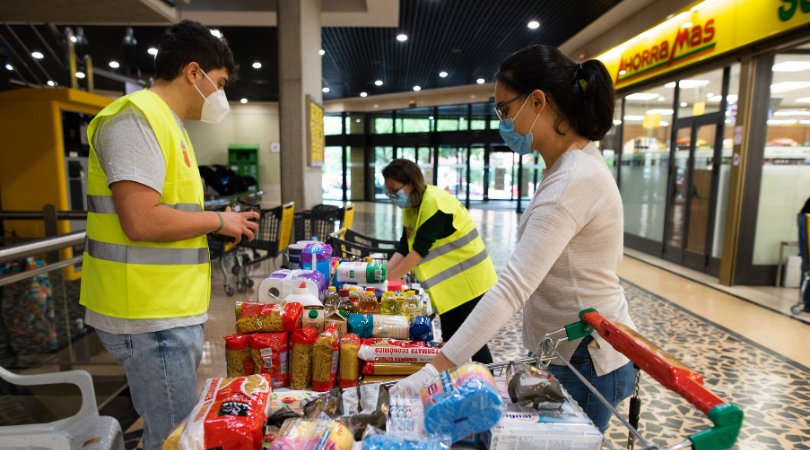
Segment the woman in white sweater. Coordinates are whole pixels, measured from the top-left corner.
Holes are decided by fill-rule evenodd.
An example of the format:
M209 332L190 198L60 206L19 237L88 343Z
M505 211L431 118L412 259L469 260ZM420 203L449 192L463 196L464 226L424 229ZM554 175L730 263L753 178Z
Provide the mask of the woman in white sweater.
M423 384L438 373L464 363L494 335L523 306L523 345L532 351L545 334L579 320L578 313L585 308L595 308L608 319L634 327L616 272L622 258L623 240L623 214L621 198L615 182L593 141L600 140L612 126L615 98L611 77L602 63L596 59L577 65L553 46L533 45L511 55L502 64L496 76L495 100L501 135L512 150L522 155L537 149L545 162L547 169L535 195L521 218L518 231L519 242L499 280L489 291L431 364L391 388L394 393L416 395ZM632 394L634 379L633 364L595 333L585 338L561 344L559 349L607 399L615 404ZM550 369L602 432L607 429L611 413L587 389L562 361L554 360Z

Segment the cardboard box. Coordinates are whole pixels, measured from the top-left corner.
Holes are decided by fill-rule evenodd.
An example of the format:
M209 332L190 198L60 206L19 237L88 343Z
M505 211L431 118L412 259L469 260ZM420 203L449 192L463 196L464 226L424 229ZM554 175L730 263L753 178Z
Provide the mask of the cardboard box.
M347 319L341 315L338 310L334 310L327 315L324 321L324 327L328 327L330 325L334 323L336 327L338 333L338 337L341 338L345 336L348 332L348 328Z
M310 305L312 306L304 306L301 321L301 327L314 327L319 334L325 330L325 310L324 306Z

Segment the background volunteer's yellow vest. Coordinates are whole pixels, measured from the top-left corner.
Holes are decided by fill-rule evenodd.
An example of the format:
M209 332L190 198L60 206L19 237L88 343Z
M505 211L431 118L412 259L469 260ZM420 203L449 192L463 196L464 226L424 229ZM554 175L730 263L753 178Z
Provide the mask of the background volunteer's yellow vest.
M130 319L165 318L199 315L207 311L210 295L210 267L206 235L182 241L164 243L131 241L122 230L105 174L93 147L94 135L101 119L116 114L130 102L143 112L156 136L166 161L166 173L161 200L166 206L185 211L201 211L203 207L203 189L195 155L187 133L179 127L168 105L157 95L146 89L120 98L102 110L88 127L88 136L91 148L88 175L88 216L81 288L81 304L98 313L114 317Z
M497 273L468 211L450 194L434 186L429 185L423 196L420 208L403 208L403 226L412 228L408 241L409 250L412 251L416 234L420 226L439 211L453 216L453 226L456 231L449 237L437 240L430 249L429 253L414 270L422 285L428 292L438 312L442 314L467 302L487 292L497 281Z

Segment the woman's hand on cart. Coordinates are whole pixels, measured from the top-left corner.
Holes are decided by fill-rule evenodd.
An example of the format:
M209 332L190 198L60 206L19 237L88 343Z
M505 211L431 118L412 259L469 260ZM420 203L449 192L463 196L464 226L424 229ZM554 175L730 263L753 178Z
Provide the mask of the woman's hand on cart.
M218 231L219 234L226 235L235 238L234 244L238 244L241 240L242 236L245 235L249 241L253 241L254 233L258 232L259 223L248 221L252 219L257 221L260 217L258 213L254 211L240 213L232 212L229 207L225 212L221 213L223 224L222 229Z
M390 389L390 394L411 397L419 396L421 388L431 380L439 373L433 365L429 363L424 366L424 367L414 374L400 381Z

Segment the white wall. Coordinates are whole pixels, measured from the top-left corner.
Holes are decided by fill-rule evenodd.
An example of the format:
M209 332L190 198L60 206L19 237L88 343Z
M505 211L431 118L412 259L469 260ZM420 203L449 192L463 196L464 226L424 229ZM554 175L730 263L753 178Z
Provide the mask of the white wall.
M270 153L270 142L279 142L279 127L278 104L274 103L251 103L247 104L235 103L230 104L231 111L220 124L210 124L197 121L187 121L184 125L189 134L199 165L228 164L228 144L259 144L259 177L260 187L266 194L263 198L263 206L273 206L281 203L280 174L280 162L279 153Z

